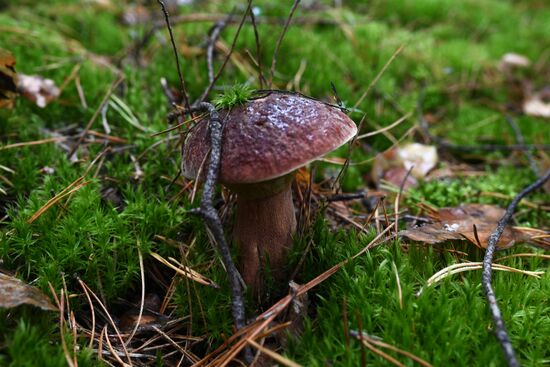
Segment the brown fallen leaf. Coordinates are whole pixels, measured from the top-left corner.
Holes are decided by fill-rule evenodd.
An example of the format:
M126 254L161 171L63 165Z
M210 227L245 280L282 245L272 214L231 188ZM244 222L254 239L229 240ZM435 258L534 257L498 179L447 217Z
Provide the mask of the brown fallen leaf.
M19 74L17 80L17 87L20 93L39 107L44 108L49 103L57 98L60 94L60 89L55 84L53 80L44 78L40 76Z
M546 118L550 118L550 86L548 86L543 89L530 95L524 100L522 108L524 113L528 115Z
M497 223L504 214L506 210L492 205L478 204L466 204L458 207L435 209L427 214L433 223L399 232L400 236L405 237L411 240L430 244L434 244L449 240L467 240L475 245L479 245L486 249L489 237L496 227ZM550 250L550 237L548 233L538 229L507 226L497 244L498 248L507 248L518 242L524 242Z
M405 182L404 189L416 186L418 181L424 179L428 173L435 167L438 161L437 151L435 146L424 145L416 143L411 143L388 150L384 153L377 156L374 161L371 173L372 180L378 185L382 179L383 180L395 186L399 187L405 178L409 170L411 170L410 175Z
M52 311L56 311L59 309L53 305L48 296L47 296L37 288L26 283L14 277L0 273L0 307L5 308L12 308L23 304L27 304L39 307L44 310Z
M531 64L530 60L526 56L514 53L507 53L502 56L498 66L501 71L508 72L515 68L525 68L530 66Z
M0 108L4 108L9 109L13 108L15 98L17 94L16 81L17 77L15 69L16 60L10 52L1 48L0 49Z

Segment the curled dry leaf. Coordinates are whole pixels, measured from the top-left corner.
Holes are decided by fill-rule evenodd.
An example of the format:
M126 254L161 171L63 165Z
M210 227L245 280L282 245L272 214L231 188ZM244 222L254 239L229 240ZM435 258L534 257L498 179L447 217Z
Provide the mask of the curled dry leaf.
M4 108L9 109L13 108L15 98L17 94L16 82L17 76L15 71L15 67L16 61L12 54L8 51L0 48L0 108Z
M542 117L546 118L550 118L550 86L547 86L542 90L527 97L523 103L523 112L528 115Z
M40 76L19 74L18 78L17 87L20 93L28 99L34 102L39 107L44 108L48 103L57 98L60 94L60 90L55 84L53 80L44 78Z
M424 179L430 170L434 168L438 161L437 151L435 146L424 145L417 143L410 143L400 147L396 147L384 153L377 156L374 162L371 174L374 182L379 183L381 179L399 187L405 178L408 171L412 168L411 174L407 179L404 186L405 189L416 186L419 179Z
M400 236L413 240L430 244L434 244L450 240L467 240L486 249L489 237L496 227L497 223L504 214L505 210L496 206L480 204L466 204L452 208L442 208L428 213L428 217L432 220L432 223L422 226L409 229L399 232ZM548 233L537 229L507 226L497 244L498 248L507 248L518 242L525 242L543 248L550 249L550 241L548 241Z
M54 311L58 310L44 293L35 287L27 284L17 278L0 273L0 307L5 308L12 308L23 304L27 304L39 307L44 310Z
M513 68L518 68L529 67L531 63L529 59L525 56L519 54L513 53L507 53L503 55L499 63L499 69L504 71L509 70Z

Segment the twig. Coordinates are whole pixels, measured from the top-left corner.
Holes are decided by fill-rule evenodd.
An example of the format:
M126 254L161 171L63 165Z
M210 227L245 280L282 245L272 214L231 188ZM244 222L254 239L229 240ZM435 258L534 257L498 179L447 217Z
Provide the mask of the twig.
M251 9L252 0L248 0L247 7L242 17L234 37L232 43L231 47L229 51L226 56L222 65L216 74L197 101L192 105L196 106L205 101L208 95L212 89L214 85L219 78L230 58L234 50L238 37L246 19L248 13Z
M0 151L5 150L22 147L29 146L51 143L63 142L63 141L67 140L67 137L63 136L59 137L56 137L44 139L33 141L22 142L0 146Z
M350 163L353 147L358 138L358 133L362 128L366 117L366 113L362 118L357 128L357 132L351 140L348 145L348 150L345 162L334 181L331 185L331 191L335 191L337 195L340 190L340 182L348 168Z
M405 46L405 44L402 44L392 55L376 76L371 82L365 91L360 97L354 105L352 109L353 110L357 109L358 107L367 96L371 89L376 85L378 81L387 69L400 53L403 49Z
M404 188L408 178L412 171L414 167L414 165L410 165L412 166L407 170L406 174L401 183L400 186L398 194L396 196L394 204L395 218L395 232L397 236L397 234L399 230L398 224L399 218L399 208L400 202Z
M189 99L184 78L183 77L180 66L179 58L175 42L168 12L163 1L161 0L157 0L161 7L165 18L166 25L168 29L172 46L174 53L178 75L180 80L182 97L183 102L186 109L190 111L190 106Z
M263 77L263 72L261 52L261 47L259 35L257 27L256 18L254 14L254 10L250 11L250 16L253 29L255 38L256 48L256 55L258 71L258 76L260 89L263 89L264 85L266 82L264 75Z
M135 325L132 331L126 340L125 345L128 346L132 340L140 325L143 314L145 298L145 283L144 270L143 257L139 248L140 244L138 240L137 246L137 250L139 259L140 268L141 284L141 294L140 307L137 320L136 319Z
M403 309L403 300L402 289L400 281L400 279L397 267L394 261L392 261L392 268L394 272L396 278L396 282L398 294L398 298L400 307L400 309Z
M362 341L369 349L387 359L386 356L390 357L386 354L383 355L372 349L371 350L372 345L389 349L395 352L405 356L413 360L421 365L425 367L432 367L432 365L426 361L418 357L411 353L398 348L382 341L378 338L374 336L371 336L364 332L354 330L350 330L350 336L354 337ZM393 362L399 363L395 365L403 365L391 357L390 356L392 360L388 359L388 361ZM371 345L370 348L367 344Z
M185 23L216 22L222 19L226 18L226 14L216 13L193 13L191 14L184 14L173 17L172 24ZM320 16L298 16L293 19L294 24L307 25L315 25L338 26L342 24L342 22L333 18L329 18ZM255 18L257 24L262 24L277 25L281 26L285 24L286 18L275 16L259 16ZM162 26L162 23L156 22L153 27L152 32ZM227 23L234 24L238 22L234 19Z
M550 177L550 169L543 176L520 192L512 201L508 207L504 216L500 219L494 232L492 232L489 238L483 263L482 283L495 326L495 335L500 343L509 367L519 367L519 363L517 359L498 306L494 292L491 285L492 273L492 262L496 246L507 224L510 220L515 210L521 199L533 191L541 187Z
M367 191L361 191L363 192L351 193L347 193L336 195L332 195L326 198L326 201L331 202L343 201L347 201L359 199L363 199L367 197Z
M423 103L425 95L425 88L421 87L417 103L417 111L419 124L420 128L427 138L441 148L454 151L461 152L484 151L492 152L495 151L513 151L517 150L522 151L527 151L537 149L548 151L550 150L550 144L515 144L509 145L487 144L464 146L451 143L431 134L428 123L425 119L423 113Z
M281 44L289 26L293 16L297 7L301 0L294 0L291 10L288 16L283 29L278 39L274 53L272 57L272 61L270 71L270 77L268 85L270 89L272 86L276 65L278 55Z
M248 339L247 342L259 351L265 354L274 360L285 366L292 367L300 367L301 365L296 363L281 355L269 349L262 346L252 339Z
M206 53L207 59L208 77L209 83L214 83L214 78L213 61L214 51L215 45L220 36L221 32L227 24L227 19L224 19L217 22L211 29L210 34L208 38L207 51Z
M510 126L514 132L516 138L516 142L521 145L525 145L525 140L518 125L512 117L508 115L505 115L505 119ZM536 176L536 177L540 177L541 173L531 151L525 150L524 152L529 162L531 169Z
M330 277L346 264L362 255L379 244L382 238L392 227L387 227L373 239L366 246L353 256L345 259L327 270L305 284L298 287L295 293L289 294L281 299L270 308L256 318L254 322L239 331L233 335L221 346L206 356L200 361L193 366L195 367L203 366L207 364L223 367L227 365L247 344L246 340L254 338L259 334L287 307L291 304L293 298L304 294ZM228 345L244 334L246 338L241 338L229 349Z
M120 74L110 87L103 99L91 118L88 122L85 128L80 135L79 139L77 141L72 147L68 153L69 159L76 151L88 133L88 132L106 104L107 104L112 94L120 83L124 80L124 74Z
M221 221L215 208L213 202L214 191L220 166L222 133L222 126L219 114L213 105L209 103L203 102L198 104L195 110L202 111L206 111L210 114L209 124L211 148L206 176L204 184L199 212L203 218L208 229L213 237L221 256L230 281L232 293L232 312L237 329L242 329L245 325L245 315L243 291L238 271L233 261L227 244L225 238Z

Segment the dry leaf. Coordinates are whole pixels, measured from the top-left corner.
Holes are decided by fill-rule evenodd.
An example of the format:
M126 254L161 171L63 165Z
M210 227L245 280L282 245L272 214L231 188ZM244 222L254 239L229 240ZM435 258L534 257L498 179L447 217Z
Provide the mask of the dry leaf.
M145 24L151 21L152 18L151 13L148 8L142 5L136 4L138 5L128 5L122 17L124 24L129 25Z
M467 204L452 208L443 208L427 214L433 223L401 231L399 235L414 241L424 242L430 244L434 244L449 240L467 240L486 249L489 237L496 228L497 223L504 214L505 210L496 206L480 204ZM507 226L497 244L501 248L507 248L518 242L526 242L539 247L550 248L550 241L540 237L548 234L544 231L536 229Z
M373 164L371 174L374 182L379 183L382 179L394 185L399 187L405 178L407 172L412 168L411 173L404 185L404 189L415 186L418 179L424 179L428 172L434 168L437 163L438 159L437 151L435 147L416 143L411 143L400 147L396 147L384 153L377 156Z
M36 103L37 106L43 108L50 102L55 99L60 95L60 90L55 84L53 80L44 78L40 76L19 74L17 85L19 91L28 99Z
M17 76L15 71L15 67L16 61L12 54L8 51L0 48L0 108L5 108L9 109L13 108L15 98L17 94L16 81Z
M550 85L542 90L527 97L523 103L523 112L528 115L542 117L546 118L550 118Z
M51 302L48 296L47 296L37 288L27 284L16 278L0 273L0 307L5 308L12 308L24 304L34 305L34 306L39 307L44 310L57 311L58 309Z
M530 60L526 57L522 55L514 53L506 53L501 59L499 64L499 68L504 71L514 68L530 67Z

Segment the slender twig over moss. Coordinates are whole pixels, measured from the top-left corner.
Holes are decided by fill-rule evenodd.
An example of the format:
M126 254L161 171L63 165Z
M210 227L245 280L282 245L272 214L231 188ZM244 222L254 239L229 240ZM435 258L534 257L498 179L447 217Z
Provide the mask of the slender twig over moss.
M214 74L213 65L214 51L215 45L218 40L223 29L226 27L228 19L232 18L230 16L226 18L219 21L212 27L208 38L207 51L207 63L208 75L209 83L214 83Z
M505 115L505 119L509 125L513 129L516 139L517 143L521 145L525 145L525 140L518 125L512 117L508 115ZM530 167L534 174L539 178L541 173L536 161L531 151L529 150L525 150L524 153L529 161Z
M273 79L275 71L277 59L280 47L282 43L284 37L287 31L293 16L300 1L301 0L295 0L286 21L283 29L280 35L276 45L274 53L272 57L272 61L270 71L270 77L268 85L270 89L273 83Z
M209 125L211 149L209 159L207 172L202 195L200 208L198 212L203 218L207 227L217 246L230 281L232 293L232 312L236 327L239 329L245 326L245 315L243 291L239 273L232 259L223 231L223 227L213 202L214 191L220 166L222 133L222 126L220 116L214 105L203 101L193 108L193 111L201 112L206 111L209 113Z
M499 308L496 299L494 292L491 285L492 273L492 262L496 245L500 238L507 224L510 220L515 210L521 199L533 191L541 187L550 177L550 169L543 176L520 192L512 201L508 207L504 216L499 221L495 230L490 236L488 242L483 264L482 283L495 326L495 335L500 343L509 367L515 367L520 365L517 359Z
M524 143L507 145L487 144L472 145L468 146L459 145L451 143L432 134L429 130L429 125L424 117L423 110L423 106L425 95L425 86L421 86L417 102L417 110L419 126L423 133L431 142L435 143L438 147L449 150L459 152L486 151L490 152L497 151L527 151L539 149L547 151L550 150L550 145L546 144L522 144Z
M201 102L205 101L216 82L219 79L235 48L236 42L238 38L245 21L248 13L251 9L252 0L248 0L247 7L242 17L234 37L230 50L226 56L222 65L216 74L210 82L198 100L194 105Z
M164 15L166 24L169 32L171 42L175 57L178 74L181 86L182 99L185 107L188 111L190 108L189 99L186 86L185 81L181 72L179 58L176 45L174 39L172 28L170 23L170 19L164 3L162 0L157 0L161 7Z

